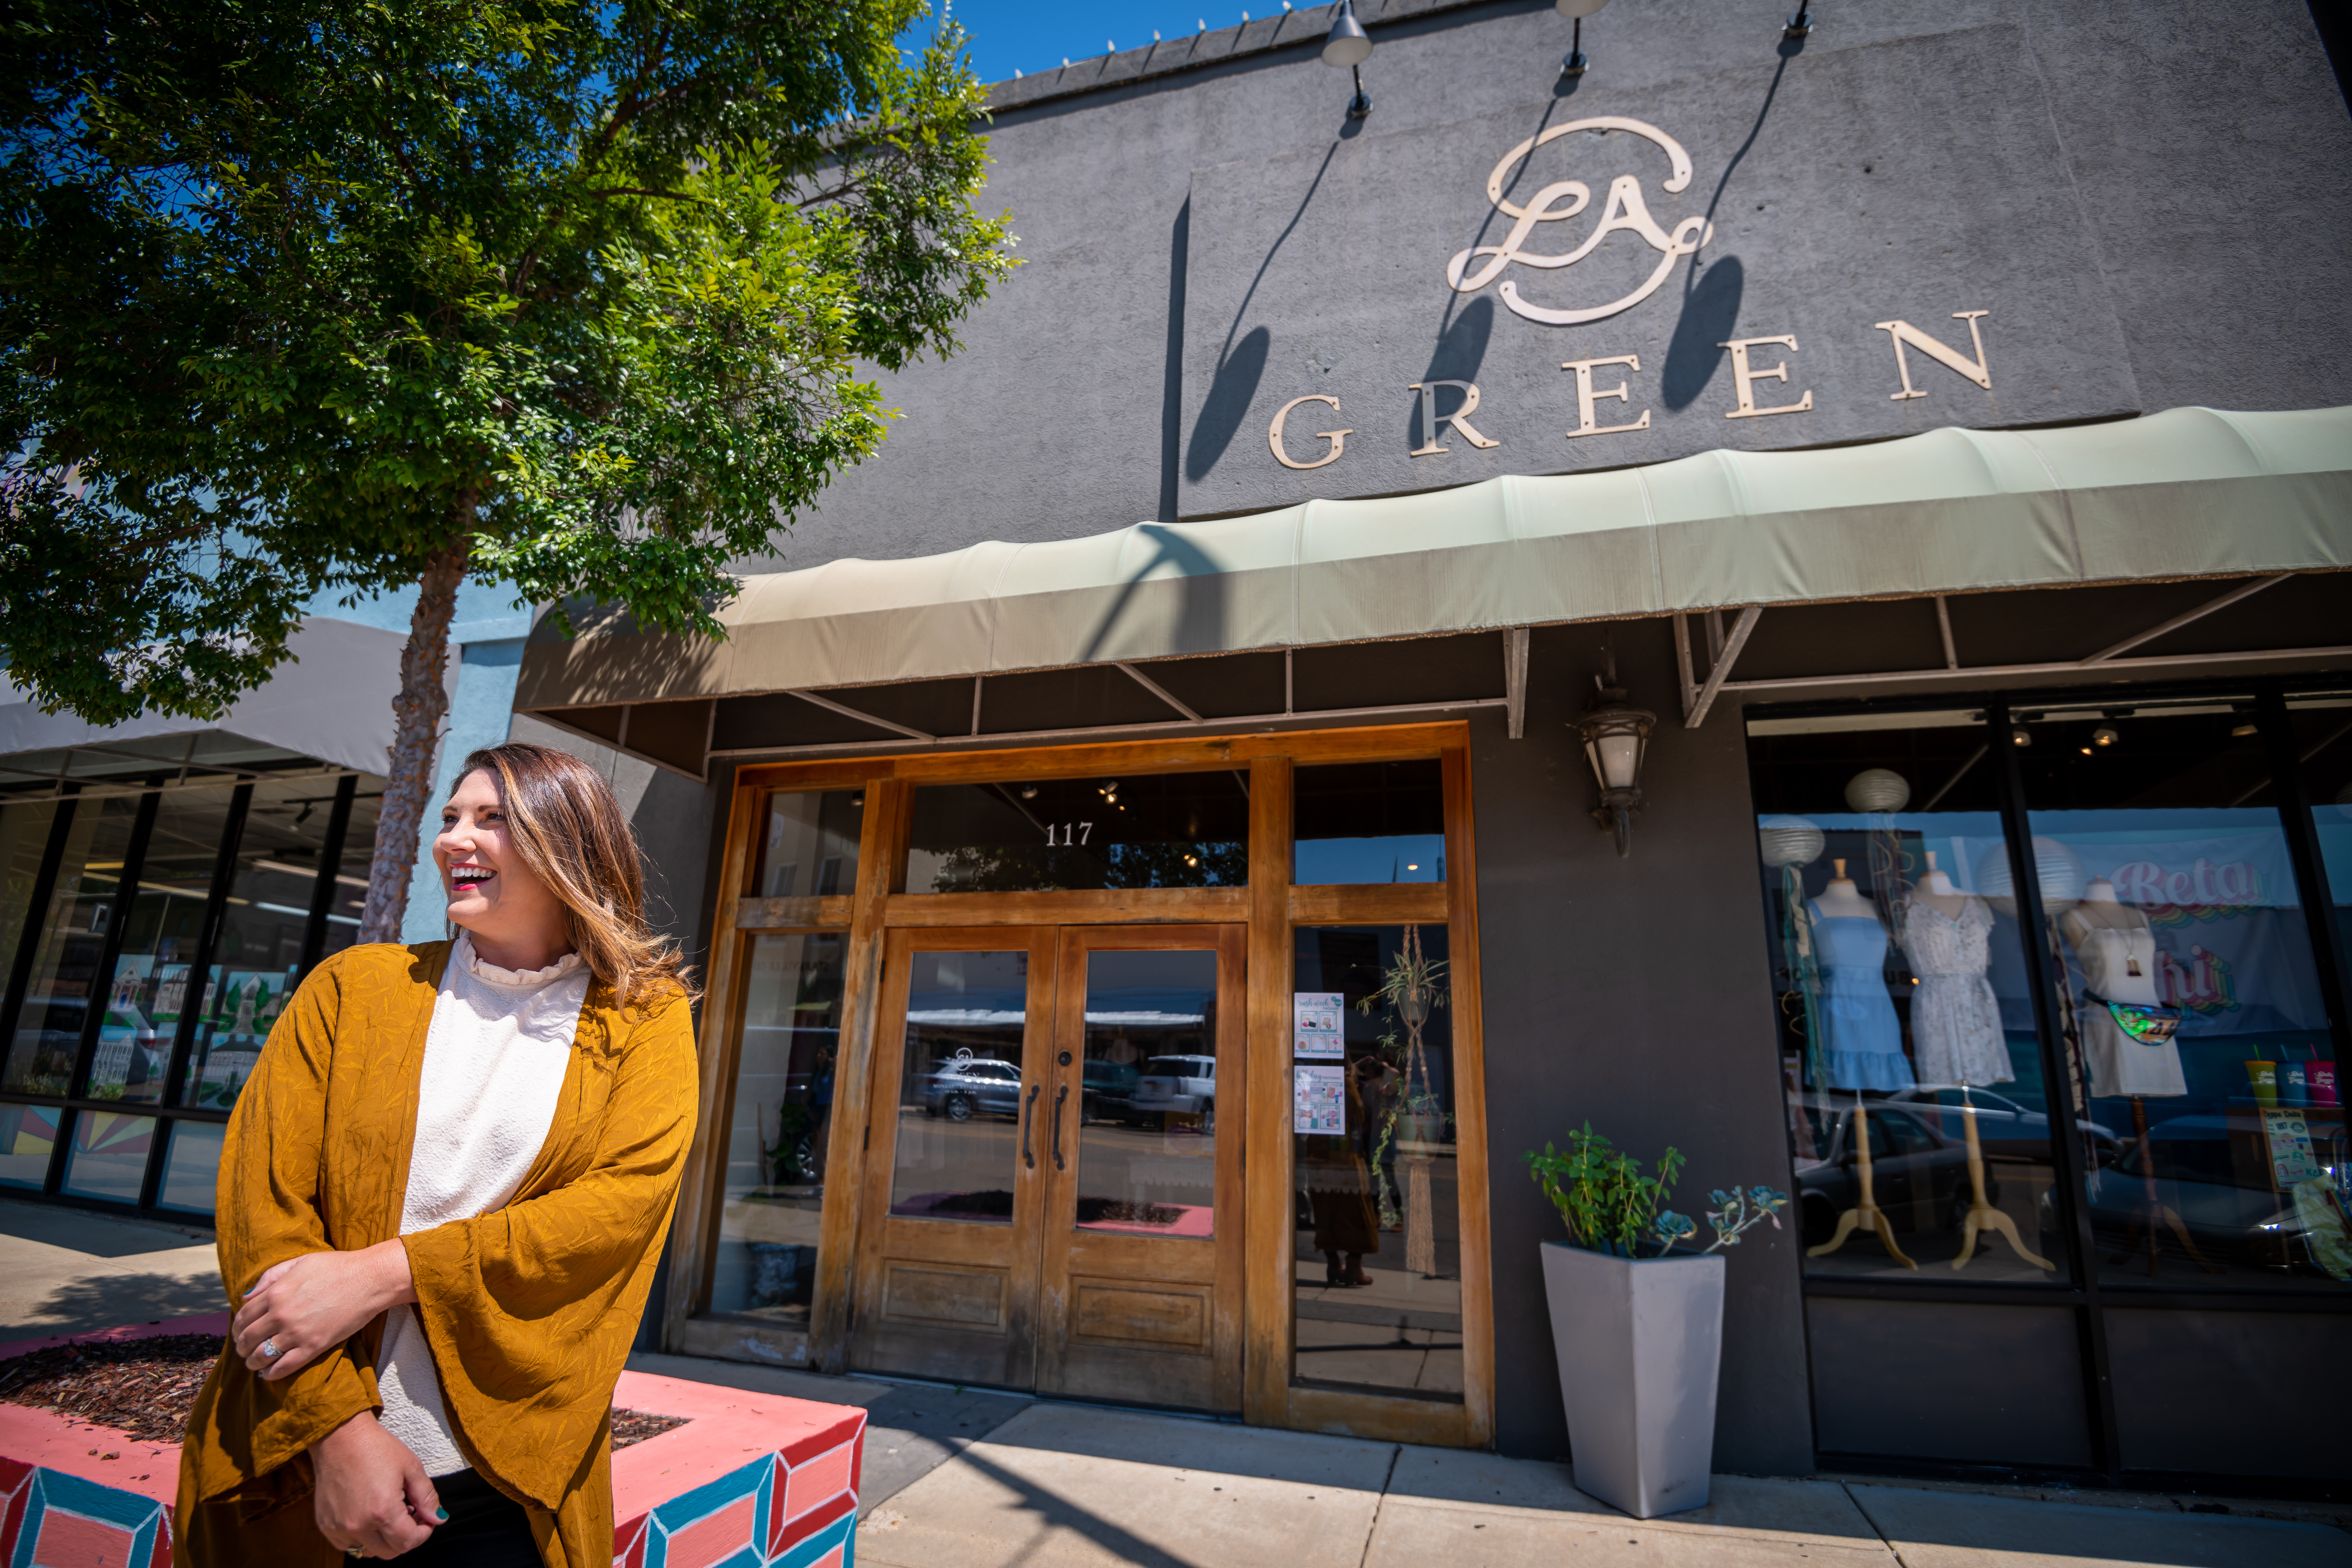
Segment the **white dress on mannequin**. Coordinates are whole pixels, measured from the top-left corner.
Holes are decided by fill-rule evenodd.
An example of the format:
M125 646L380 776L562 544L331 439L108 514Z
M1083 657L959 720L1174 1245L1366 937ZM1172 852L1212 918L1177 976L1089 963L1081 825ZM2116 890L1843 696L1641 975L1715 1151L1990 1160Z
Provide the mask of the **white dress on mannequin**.
M2115 1021L2102 1002L2161 1005L2156 980L2157 952L2154 932L2147 925L2091 926L2077 921L2072 935L2087 992L2100 1000L2084 999L2080 1024L2091 1095L2100 1098L2181 1096L2188 1092L2176 1045L2169 1041L2150 1045L2132 1038Z
M2015 1079L1995 994L1989 981L1990 910L1981 899L1968 898L1955 917L1927 900L1916 898L1907 902L1904 928L1904 950L1918 983L1910 1003L1910 1020L1917 1075L1922 1084L1980 1086Z

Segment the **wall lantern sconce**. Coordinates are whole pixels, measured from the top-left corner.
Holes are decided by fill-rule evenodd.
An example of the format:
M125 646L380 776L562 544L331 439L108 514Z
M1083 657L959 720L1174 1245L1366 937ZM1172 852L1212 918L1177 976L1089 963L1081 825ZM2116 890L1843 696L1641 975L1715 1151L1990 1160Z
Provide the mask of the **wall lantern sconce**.
M1580 77L1587 70L1589 60L1580 48L1580 26L1584 17L1597 13L1608 4L1608 0L1555 0L1556 8L1559 14L1573 20L1572 47L1563 62L1561 76L1570 78Z
M1356 90L1346 110L1349 119L1361 120L1370 114L1373 103L1362 88L1360 66L1372 52L1372 41L1354 13L1352 0L1341 0L1339 15L1330 30L1321 54L1322 62L1328 66L1351 69Z
M1576 724L1601 792L1601 801L1591 813L1603 831L1613 828L1618 856L1629 856L1633 816L1644 805L1639 782L1648 741L1657 721L1655 713L1625 705L1626 690L1616 684L1613 651L1608 655L1606 681L1595 676L1597 695L1593 704Z

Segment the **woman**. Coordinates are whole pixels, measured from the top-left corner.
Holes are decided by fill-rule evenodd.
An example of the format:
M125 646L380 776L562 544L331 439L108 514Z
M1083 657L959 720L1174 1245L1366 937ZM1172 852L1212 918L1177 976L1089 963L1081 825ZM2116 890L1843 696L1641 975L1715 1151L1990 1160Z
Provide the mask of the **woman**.
M647 931L635 841L603 779L573 757L511 742L469 755L433 845L456 942L353 946L307 977L271 1035L226 1131L216 1204L221 1271L236 1304L230 1340L192 1411L178 1492L179 1562L198 1566L331 1564L339 1554L432 1564L608 1565L614 1539L608 1424L611 1394L640 1320L693 1130L696 1077L688 982L674 949Z

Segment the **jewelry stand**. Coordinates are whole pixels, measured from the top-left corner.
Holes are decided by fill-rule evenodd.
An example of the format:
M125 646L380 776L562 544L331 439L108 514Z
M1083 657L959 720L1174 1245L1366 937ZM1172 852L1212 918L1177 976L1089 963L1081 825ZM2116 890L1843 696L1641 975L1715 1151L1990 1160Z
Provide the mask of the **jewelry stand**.
M2054 1271L2055 1265L2027 1249L2012 1217L1990 1205L1986 1199L1984 1168L1976 1112L1965 1084L1961 1086L1967 1163L1973 1199L1965 1219L1961 1249L1950 1267L1956 1271L1965 1268L1970 1259L1979 1232L1997 1232L2005 1237L2015 1252L2023 1259L2046 1271Z
M2221 1273L2224 1270L2208 1261L2191 1240L2178 1212L2161 1202L2153 1166L2144 1096L2131 1096L2134 1128L2143 1181L2143 1198L2130 1219L2122 1248L2108 1260L2112 1263L2122 1263L2132 1255L2137 1241L2144 1236L2148 1278L2157 1278L2159 1264L2158 1225L2168 1227L2190 1258L2207 1273Z
M1867 1226L1875 1233L1889 1255L1905 1268L1916 1270L1919 1267L1897 1247L1888 1217L1874 1205L1866 1113L1858 1089L1850 1131L1855 1148L1859 1194L1857 1205L1840 1214L1832 1237L1826 1243L1807 1250L1806 1257L1822 1256L1838 1251L1858 1227Z

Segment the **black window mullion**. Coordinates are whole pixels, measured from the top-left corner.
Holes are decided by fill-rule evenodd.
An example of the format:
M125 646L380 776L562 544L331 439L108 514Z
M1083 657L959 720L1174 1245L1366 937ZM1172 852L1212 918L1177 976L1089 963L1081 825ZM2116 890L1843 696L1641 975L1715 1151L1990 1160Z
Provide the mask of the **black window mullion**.
M239 784L231 795L198 942L192 956L188 996L182 1005L163 1099L166 1106L177 1106L182 1099L189 1057L201 1015L210 1004L209 972L225 917L229 887L234 879L236 858L254 790L252 784Z
M332 908L357 783L356 776L346 774L338 784L321 847L320 868L310 902L299 974L306 976L320 959L326 938L329 915Z
M68 793L60 797L33 887L25 923L8 976L5 997L0 999L0 1062L11 1050L49 904L52 900L78 804L79 784L67 784Z
M1997 797L2017 901L2032 998L2058 1164L2058 1205L2081 1297L2077 1324L2095 1461L2113 1484L2121 1479L2120 1431L2098 1278L2098 1255L2084 1198L2086 1187L2085 1151L2074 1101L2076 1079L2053 1006L2061 977L2053 969L2050 924L2042 903L2020 760L2008 703L1995 700L1987 709L1988 739L2000 760L1995 773Z
M2312 801L2282 687L2273 685L2260 692L2256 712L2273 782L2274 795L2313 948L2318 983L2337 1062L2352 1059L2352 1018L2348 1018L2345 969L2348 956L2340 952L2326 872L2319 849Z
M92 977L81 1030L68 1083L68 1098L85 1098L99 1036L102 1028L114 977L127 933L148 846L160 805L160 779L149 780L153 787L141 796L117 881L117 891Z

